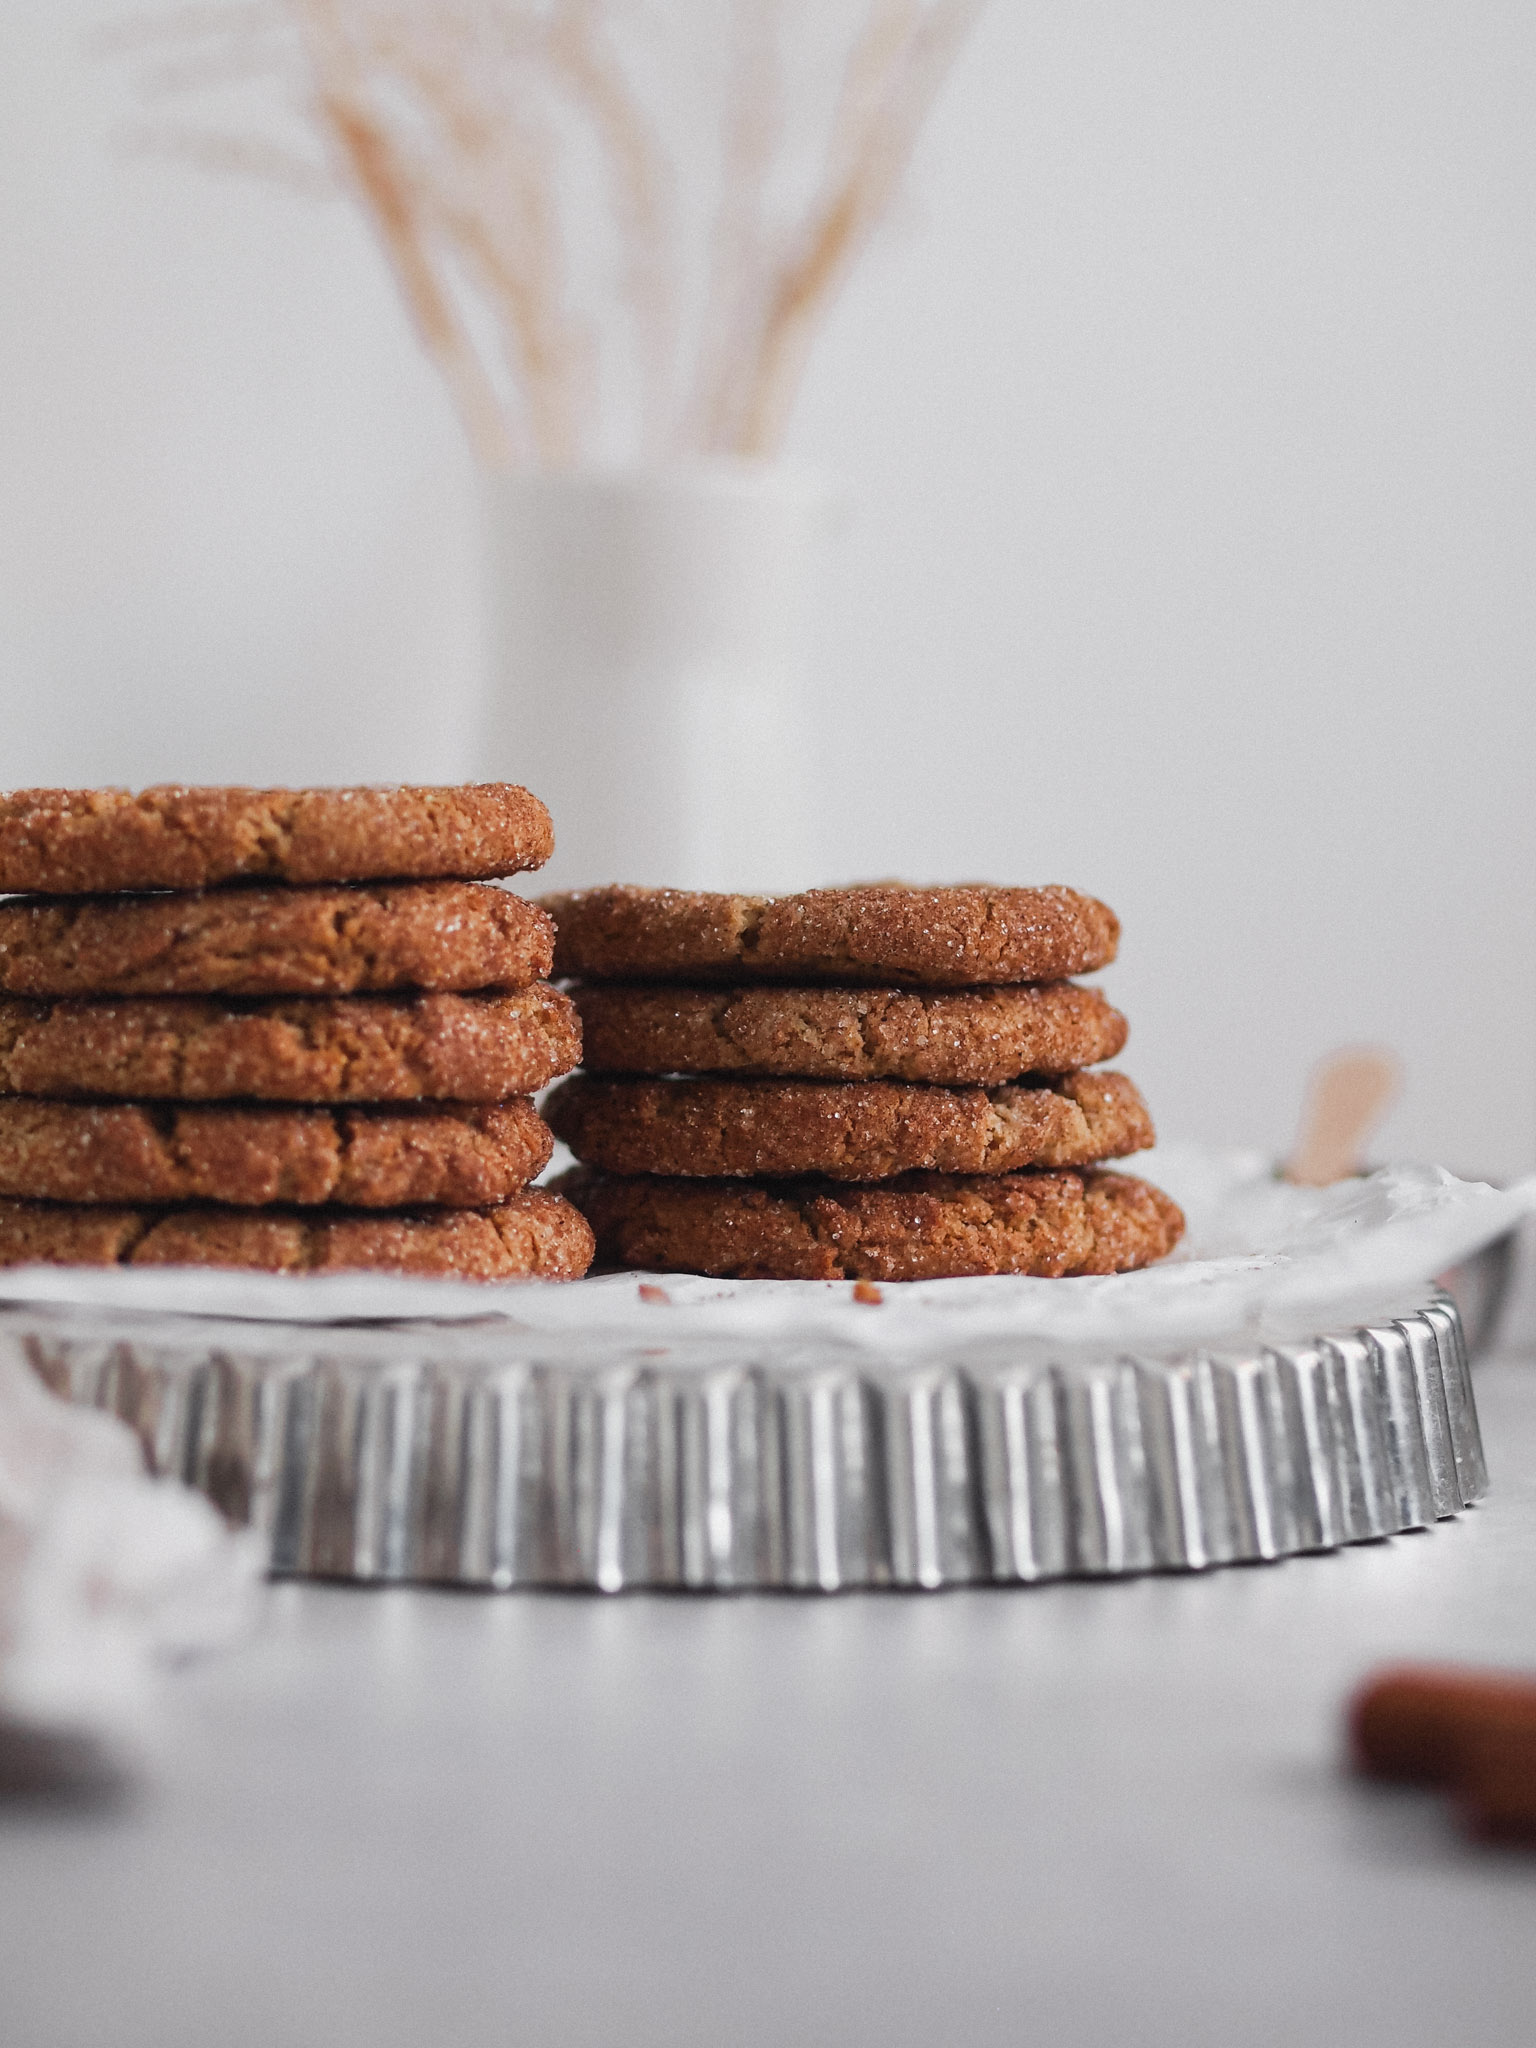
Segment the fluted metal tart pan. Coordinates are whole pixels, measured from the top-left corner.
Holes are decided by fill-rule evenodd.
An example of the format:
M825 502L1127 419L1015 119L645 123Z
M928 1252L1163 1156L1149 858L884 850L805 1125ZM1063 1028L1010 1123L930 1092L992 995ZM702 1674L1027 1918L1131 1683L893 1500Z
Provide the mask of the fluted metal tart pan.
M1071 1358L1000 1340L894 1360L832 1342L791 1348L698 1339L662 1347L556 1338L491 1326L320 1328L21 1306L0 1312L0 1344L25 1357L58 1392L118 1414L138 1431L152 1467L201 1487L232 1519L265 1532L277 1573L489 1587L910 1588L1194 1569L1331 1548L1425 1526L1476 1501L1488 1483L1457 1309L1438 1294L1392 1318L1292 1342L1149 1356Z

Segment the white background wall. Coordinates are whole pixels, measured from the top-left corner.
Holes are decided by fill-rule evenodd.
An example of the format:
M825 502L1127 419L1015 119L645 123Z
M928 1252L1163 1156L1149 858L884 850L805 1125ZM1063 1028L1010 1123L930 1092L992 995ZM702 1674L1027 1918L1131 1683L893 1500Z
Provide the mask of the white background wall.
M823 763L827 873L1069 880L1105 895L1128 925L1112 987L1135 1025L1129 1058L1168 1134L1280 1144L1312 1055L1351 1037L1396 1044L1410 1076L1386 1148L1504 1174L1536 1155L1533 408L1536 362L1536 10L1501 0L995 0L926 137L912 196L823 337L790 452L845 474L859 498L828 661ZM465 773L478 661L470 475L447 407L415 350L371 242L347 209L114 153L123 78L86 48L99 0L8 0L0 13L0 782L424 778Z

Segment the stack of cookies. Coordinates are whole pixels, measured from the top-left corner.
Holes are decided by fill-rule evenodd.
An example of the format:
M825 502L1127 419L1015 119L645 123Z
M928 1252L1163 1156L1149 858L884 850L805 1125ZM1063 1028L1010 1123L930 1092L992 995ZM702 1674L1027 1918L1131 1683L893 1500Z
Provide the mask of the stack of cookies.
M455 788L26 791L0 796L0 891L20 892L0 902L0 1263L207 1265L282 1271L369 1269L478 1278L579 1276L591 1260L592 1233L568 1202L530 1186L553 1146L529 1096L580 1059L580 1026L569 1000L546 982L554 954L551 919L491 880L541 865L553 849L549 815L537 798L510 784Z
M1052 1276L1130 1271L1170 1252L1184 1227L1177 1207L1156 1188L1100 1165L1153 1143L1153 1127L1139 1092L1123 1074L1087 1071L1122 1048L1126 1023L1097 990L1067 980L1114 958L1119 922L1101 902L1067 889L873 885L772 899L615 887L544 899L558 926L556 962L583 1020L586 1072L561 1084L543 1106L551 1126L582 1164L555 1183L590 1220L605 1264L736 1277L887 1280L1001 1273Z

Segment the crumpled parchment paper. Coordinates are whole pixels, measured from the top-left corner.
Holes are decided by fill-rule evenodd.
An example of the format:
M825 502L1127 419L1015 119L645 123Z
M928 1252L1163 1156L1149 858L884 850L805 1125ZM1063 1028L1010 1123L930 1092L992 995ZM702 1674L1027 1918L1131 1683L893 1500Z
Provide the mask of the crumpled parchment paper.
M848 1282L723 1281L687 1276L611 1275L574 1283L468 1283L369 1275L270 1276L193 1270L28 1268L0 1271L0 1298L271 1322L498 1321L579 1347L584 1340L646 1343L684 1338L811 1341L822 1337L877 1348L1014 1336L1058 1347L1091 1346L1143 1351L1267 1335L1289 1339L1415 1306L1429 1280L1536 1211L1536 1178L1508 1191L1461 1181L1438 1167L1400 1164L1320 1190L1279 1183L1263 1154L1169 1145L1129 1162L1134 1171L1166 1188L1187 1211L1188 1236L1172 1258L1140 1274L1061 1280L996 1277L884 1285L877 1310L854 1299Z
M57 1399L19 1358L0 1357L0 1721L126 1737L140 1728L152 1703L157 1668L164 1660L222 1644L240 1633L250 1620L264 1558L259 1538L230 1531L205 1499L174 1481L148 1477L137 1438L120 1421Z

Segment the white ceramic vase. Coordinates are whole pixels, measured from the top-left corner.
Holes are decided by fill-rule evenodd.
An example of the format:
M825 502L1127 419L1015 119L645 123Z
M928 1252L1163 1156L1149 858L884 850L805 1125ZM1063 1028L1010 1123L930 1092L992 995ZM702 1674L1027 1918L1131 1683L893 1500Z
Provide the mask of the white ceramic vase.
M812 780L815 623L838 498L825 482L799 472L747 468L676 472L498 476L485 482L490 668L480 772L524 783L550 804L557 850L539 885L566 888L616 881L675 887L780 891L819 881Z

